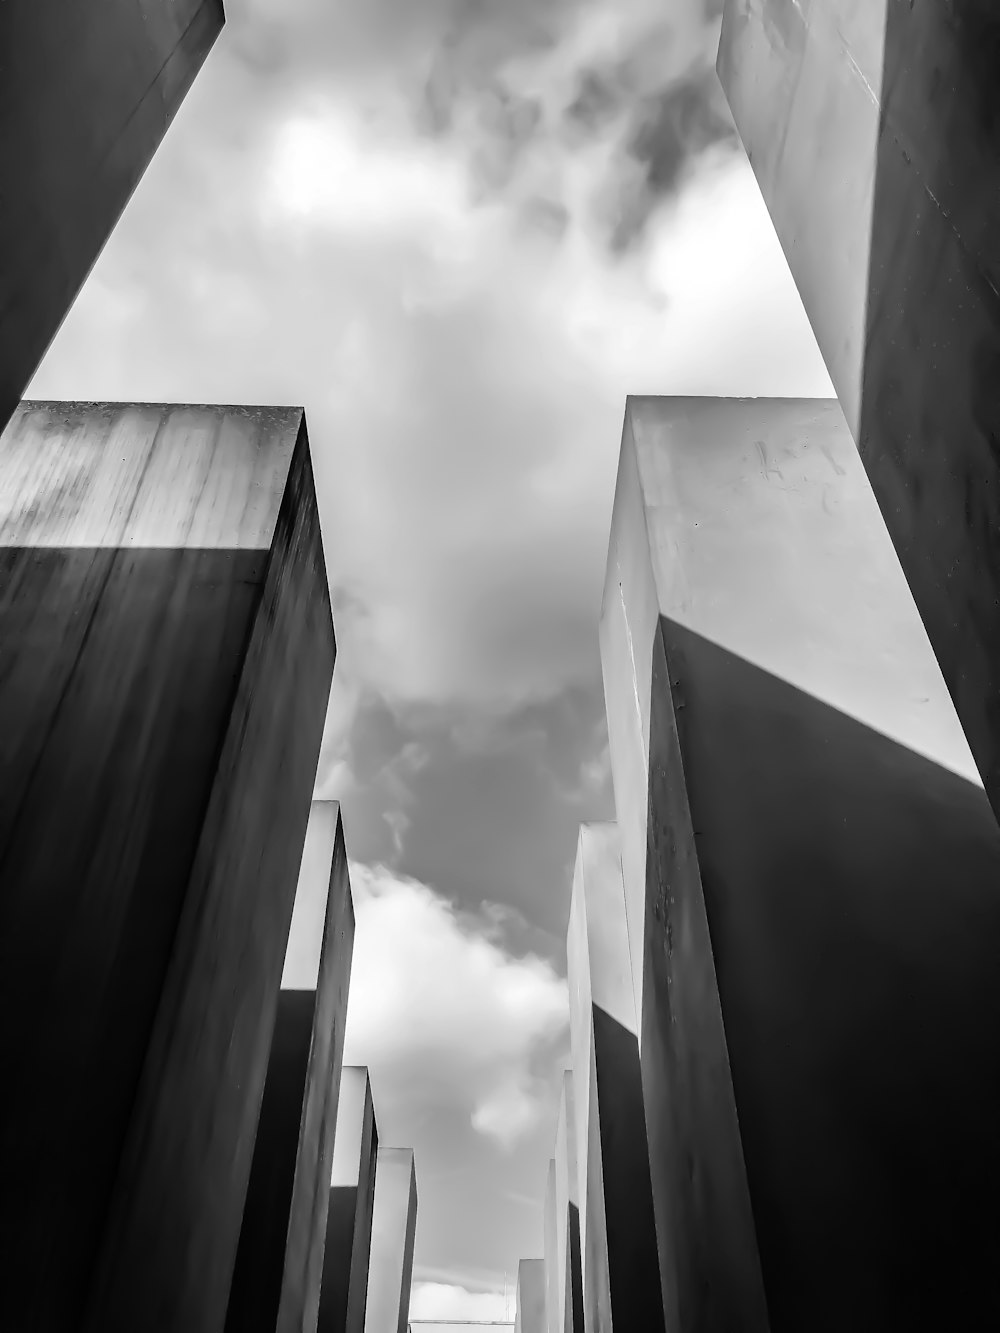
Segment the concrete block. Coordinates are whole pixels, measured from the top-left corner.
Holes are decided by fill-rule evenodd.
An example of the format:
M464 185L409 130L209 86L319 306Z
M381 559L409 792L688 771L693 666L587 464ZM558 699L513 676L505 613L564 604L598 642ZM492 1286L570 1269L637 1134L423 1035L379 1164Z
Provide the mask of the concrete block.
M557 1313L559 1333L583 1333L583 1300L581 1254L581 1217L577 1149L578 1145L572 1072L568 1069L563 1076L557 1124L554 1160Z
M601 633L630 933L637 913L642 962L640 1054L661 1275L670 1328L782 1330L990 1325L1000 1312L1000 1282L991 1259L1000 1240L993 1200L1000 1185L1000 1151L992 1128L1000 1111L1000 1054L979 1036L1000 1022L1000 987L994 961L1000 942L1000 835L982 789L918 751L931 749L909 706L926 692L930 709L942 710L942 692L925 673L929 646L914 633L915 612L885 581L884 534L869 530L850 475L847 427L830 434L831 404L630 399L616 499ZM644 785L642 847L624 850L636 829L635 798ZM629 877L640 867L646 892Z
M364 1328L366 1333L404 1333L407 1328L417 1210L417 1191L413 1151L409 1149L379 1147L377 1153L367 1304Z
M0 15L0 178L4 183L0 225L0 411L2 430L106 241L224 23L222 0L63 0L5 0Z
M546 1306L546 1285L544 1259L520 1260L518 1270L515 1329L515 1333L548 1333Z
M556 1193L556 1167L554 1157L548 1164L544 1197L543 1231L544 1249L545 1304L547 1333L562 1333L562 1306L561 1295L564 1291L564 1269L560 1269Z
M22 403L0 441L0 736L0 875L5 886L0 909L0 1063L9 1076L0 1114L0 1243L17 1282L8 1293L5 1315L11 1326L61 1330L81 1325L100 1330L220 1330L224 1320L334 659L334 635L305 421L300 409ZM26 1013L18 999L30 990L37 997Z
M614 824L591 824L580 827L567 942L574 1099L577 1134L583 1298L587 1333L608 1333L611 1328L664 1330L664 1301L660 1285L653 1206L618 831Z
M319 1315L318 1333L363 1333L368 1289L378 1137L368 1073L365 1067L350 1066L343 1069L334 1150Z
M1000 462L997 455L997 369L1000 364L1000 207L1000 12L987 0L909 2L905 0L727 0L717 68L767 206L993 805L1000 809L1000 554L993 536L1000 522Z
M319 842L325 867L325 911L315 989L281 989L227 1313L226 1332L308 1333L317 1329L329 1193L341 1075L343 1043L354 936L354 920L340 807L335 801L313 801L305 842L307 853ZM308 882L316 868L313 856L303 855L296 898L314 900L316 886Z

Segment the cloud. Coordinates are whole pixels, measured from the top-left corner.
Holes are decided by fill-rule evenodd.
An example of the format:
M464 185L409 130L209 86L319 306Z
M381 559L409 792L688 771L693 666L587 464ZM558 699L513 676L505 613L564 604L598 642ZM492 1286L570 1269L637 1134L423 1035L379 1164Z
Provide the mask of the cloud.
M385 869L353 863L350 871L356 913L356 933L344 1060L385 1070L417 1100L464 1102L473 1127L509 1149L549 1111L552 1053L564 1040L568 1019L566 984L546 959L533 955L515 957L506 951L487 921L487 932L477 929L475 915L461 912L425 884L393 875Z
M512 1280L511 1289L506 1292L470 1290L458 1284L435 1281L415 1281L412 1286L409 1313L410 1320L440 1320L497 1321L512 1320L516 1309L516 1280Z

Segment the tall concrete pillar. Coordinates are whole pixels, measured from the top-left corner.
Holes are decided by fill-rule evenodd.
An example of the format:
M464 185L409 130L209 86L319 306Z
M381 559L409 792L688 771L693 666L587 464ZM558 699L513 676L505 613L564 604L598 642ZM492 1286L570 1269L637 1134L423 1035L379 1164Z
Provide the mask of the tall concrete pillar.
M996 387L1000 373L1000 95L1000 11L988 0L865 0L727 0L717 68L761 190L995 810L1000 810L1000 555L994 536L1000 522L1000 403Z
M325 909L315 989L281 989L255 1143L253 1159L226 1318L226 1333L308 1333L317 1329L332 1158L340 1087L344 1032L354 938L354 919L340 807L335 801L313 801L297 893L299 899L314 897L317 886L308 882L315 871L316 842L325 885L320 886Z
M546 1227L547 1302L551 1327L553 1313L558 1333L583 1333L583 1301L581 1255L581 1220L576 1129L572 1072L568 1069L563 1075L557 1124L553 1168L550 1174L552 1189L546 1200L546 1210L552 1209L554 1225Z
M515 1333L548 1333L546 1306L546 1288L544 1259L520 1260L518 1268Z
M556 1193L556 1167L554 1158L548 1162L543 1207L544 1272L546 1323L547 1333L562 1333L564 1282L564 1271L559 1267L558 1215Z
M664 1330L664 1303L660 1285L642 1086L618 830L614 824L581 825L576 858L567 944L574 1099L577 1131L583 1297L586 1333L609 1333L613 1329L641 1328L651 1333Z
M4 183L0 227L0 430L6 423L161 140L225 21L220 0L21 0L5 0L0 11L0 178Z
M0 943L0 1061L7 1091L0 1101L0 1248L11 1273L4 1318L13 1327L64 1330L82 1325L106 1333L219 1330L223 1326L334 659L334 635L305 421L300 409L23 403L0 440Z
M333 1158L318 1327L318 1333L363 1333L369 1277L378 1137L367 1067L352 1066L343 1069Z
M405 1333L408 1319L417 1210L417 1192L414 1157L411 1149L378 1147L377 1156L366 1313L364 1327L366 1333Z
M846 425L835 403L631 399L627 410L602 617L602 652L633 961L641 979L640 1055L661 1274L672 1329L874 1329L989 1325L1000 1315L1000 1283L991 1258L1000 1242L995 1200L1000 1184L1000 1046L982 1038L1000 1023L1000 834L981 788L934 760L960 758L944 685L866 489Z

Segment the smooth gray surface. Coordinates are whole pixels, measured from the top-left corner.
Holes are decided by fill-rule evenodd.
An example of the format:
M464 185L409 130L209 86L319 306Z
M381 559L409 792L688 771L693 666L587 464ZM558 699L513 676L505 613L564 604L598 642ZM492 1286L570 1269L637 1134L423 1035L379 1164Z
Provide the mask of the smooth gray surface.
M318 1333L363 1333L365 1320L370 1261L378 1135L367 1067L356 1066L343 1068L333 1158L318 1326Z
M307 850L318 841L326 853L324 873L324 909L315 989L281 989L226 1321L227 1333L250 1333L254 1330L309 1333L317 1328L332 1163L340 1087L343 1044L354 937L354 914L339 803L313 800L305 842ZM313 896L314 860L303 853L296 894Z
M0 6L0 255L0 429L10 416L150 160L225 21L221 0L5 0Z
M990 0L811 0L727 0L717 67L743 141L919 610L926 625L995 810L1000 794L1000 558L995 537L1000 520L1000 465L997 454L1000 350L1000 13Z
M79 1326L85 1302L94 1329L220 1328L235 1252L287 933L334 659L333 628L304 418L300 409L25 403L0 440L0 821L2 1048L9 1092L2 1102L0 1224L5 1261L22 1276L9 1290L4 1314L11 1324L42 1329ZM155 475L162 523L155 524L147 482ZM38 999L14 1023L26 985Z
M643 781L644 860L641 1067L667 1328L700 1330L976 1326L996 1321L1000 1292L991 1256L1000 1240L993 1206L1000 1169L994 1125L1000 1100L1000 1069L989 1033L1000 1019L1000 992L992 959L1000 943L1000 836L982 788L920 754L908 740L908 702L929 653L900 653L912 616L879 574L879 550L865 541L864 511L850 497L850 471L829 467L839 491L815 486L807 448L830 404L630 400L611 544L603 642L616 801L632 835ZM847 668L868 666L864 692L854 693L848 668L833 682L811 666L839 650ZM882 731L866 713L880 691L896 711ZM748 485L744 465L759 464Z
M545 1271L544 1259L520 1260L518 1268L515 1333L547 1333Z
M405 1333L410 1297L413 1249L417 1210L417 1191L413 1151L409 1149L378 1147L366 1315L364 1327L365 1333Z
M626 409L601 621L601 646L632 958L640 957L643 928L650 657L657 614L666 614L871 726L970 777L975 765L840 409L833 400L629 398ZM642 1017L642 969L633 968L637 1016Z
M579 1154L580 1242L586 1333L606 1333L614 1327L662 1330L664 1325L637 1036L619 838L615 824L581 825L575 867L567 945L572 1059Z

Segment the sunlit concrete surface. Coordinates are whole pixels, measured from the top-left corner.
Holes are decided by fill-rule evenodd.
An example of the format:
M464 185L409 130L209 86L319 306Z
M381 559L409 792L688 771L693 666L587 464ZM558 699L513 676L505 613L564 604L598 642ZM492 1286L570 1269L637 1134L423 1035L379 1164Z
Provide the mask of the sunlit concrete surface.
M838 405L834 400L630 398L626 407L601 620L601 648L625 880L631 956L641 958L645 886L646 800L651 650L658 614L667 615L896 740L972 778L975 764ZM633 967L637 1017L642 1023L642 968Z
M378 1135L367 1067L347 1066L342 1071L331 1178L318 1326L318 1333L363 1333L368 1286Z
M996 810L1000 780L1000 553L994 536L1000 523L1000 464L997 453L1000 352L1000 11L988 0L910 2L903 0L727 0L717 67L751 163L893 540Z
M409 1149L378 1147L377 1154L366 1315L364 1326L365 1333L404 1333L407 1328L417 1210L417 1189L413 1151Z
M1000 834L982 788L936 760L956 760L954 715L877 520L866 539L865 492L851 494L850 439L834 403L646 399L629 402L613 524L602 636L613 772L622 835L631 958L642 958L640 1054L661 1275L670 1328L791 1330L992 1324L1000 1311L1000 1278L990 1257L1000 1242L994 1199L1000 1184L1000 1149L992 1127L1000 1111L1000 1051L981 1037L1000 1023ZM924 690L938 730L917 724Z
M546 1324L548 1333L563 1333L562 1319L564 1310L565 1274L559 1265L559 1231L556 1186L556 1165L554 1158L549 1160L546 1177L543 1205L543 1230Z
M7 421L148 164L223 25L223 0L28 0L4 0L0 8L0 179L4 182L0 234L0 429Z
M542 1259L521 1259L518 1267L515 1333L548 1333L546 1308L545 1263Z
M606 1333L613 1328L664 1330L664 1317L657 1252L619 840L615 824L581 825L575 865L567 946L573 1081L577 1132L583 1298L587 1333Z
M22 1276L7 1293L4 1317L11 1326L61 1330L80 1325L89 1291L88 1329L218 1331L224 1317L334 659L334 637L305 420L300 409L58 403L21 405L0 440L0 879L0 979L4 1003L0 1050L7 1090L0 1113L0 1239L8 1266Z
M313 801L299 876L297 898L314 898L315 844L322 848L324 918L317 933L320 941L314 989L281 988L226 1321L227 1333L253 1333L262 1330L296 1333L317 1327L332 1166L341 1077L343 1043L354 939L354 919L340 806L337 802Z
M558 1326L561 1333L583 1333L583 1302L581 1261L579 1172L577 1163L578 1141L572 1071L566 1070L563 1076L556 1131L554 1156L555 1208L555 1252Z

